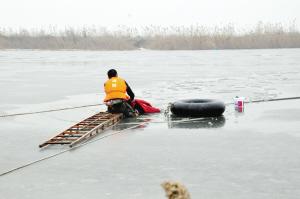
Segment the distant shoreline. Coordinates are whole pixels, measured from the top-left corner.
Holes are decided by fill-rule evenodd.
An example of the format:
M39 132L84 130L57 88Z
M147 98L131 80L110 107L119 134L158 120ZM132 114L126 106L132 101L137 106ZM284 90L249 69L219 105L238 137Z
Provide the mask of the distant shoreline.
M54 51L60 52L59 51L82 51L87 51L95 52L93 51L104 52L117 52L128 51L126 52L135 51L142 51L140 52L147 51L225 51L229 50L227 51L233 50L231 51L238 50L273 50L296 49L300 49L300 47L296 47L294 48L249 48L231 49L208 49L190 50L182 50L178 49L174 50L165 50L147 49L142 50L138 49L126 50L127 49L121 50L116 50L102 49L98 50L90 49L36 49L38 48L32 49L29 48L25 49L20 49L22 48L16 49L1 49L0 47L0 52L7 51Z
M190 27L172 27L168 28L154 27L147 27L141 32L135 29L123 29L112 32L85 28L77 30L70 28L63 31L58 31L54 30L50 31L40 30L35 32L24 29L17 31L9 31L4 29L0 29L0 50L16 49L49 50L107 50L111 51L126 50L204 50L247 49L267 49L290 48L300 48L300 33L295 26L285 28L279 24L259 24L252 30L241 33L237 33L234 27L230 25L226 27L217 28L213 31L208 31L208 29L202 26Z

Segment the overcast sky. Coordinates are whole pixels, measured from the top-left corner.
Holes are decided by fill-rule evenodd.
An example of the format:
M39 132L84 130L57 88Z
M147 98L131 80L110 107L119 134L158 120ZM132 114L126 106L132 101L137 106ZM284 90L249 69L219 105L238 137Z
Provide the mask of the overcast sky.
M105 1L101 0L1 0L0 15L0 27L10 27L15 28L19 27L32 28L42 28L51 25L61 28L68 26L78 27L85 26L103 26L111 28L120 25L134 26L136 27L150 25L170 26L171 25L197 25L195 24L210 26L232 23L238 27L247 27L252 26L259 21L276 23L280 22L286 25L296 19L296 23L299 28L300 24L300 0L109 0Z

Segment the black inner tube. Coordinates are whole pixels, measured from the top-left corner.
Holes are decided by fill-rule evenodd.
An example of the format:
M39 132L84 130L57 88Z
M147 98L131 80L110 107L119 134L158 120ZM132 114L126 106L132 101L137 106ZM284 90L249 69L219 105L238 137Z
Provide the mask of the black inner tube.
M183 100L177 101L171 104L171 112L175 115L179 116L206 117L212 117L221 116L225 110L225 105L222 101L210 99L186 99L188 100Z

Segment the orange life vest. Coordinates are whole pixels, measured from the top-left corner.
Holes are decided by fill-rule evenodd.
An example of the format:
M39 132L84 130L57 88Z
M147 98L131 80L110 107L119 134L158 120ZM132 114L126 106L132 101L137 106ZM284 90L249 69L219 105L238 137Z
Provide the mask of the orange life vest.
M129 98L129 97L126 93L127 86L126 85L125 80L121 79L123 78L115 77L113 77L111 78L105 82L104 88L105 90L106 96L104 100L105 101L107 101L113 99L123 99L128 100Z

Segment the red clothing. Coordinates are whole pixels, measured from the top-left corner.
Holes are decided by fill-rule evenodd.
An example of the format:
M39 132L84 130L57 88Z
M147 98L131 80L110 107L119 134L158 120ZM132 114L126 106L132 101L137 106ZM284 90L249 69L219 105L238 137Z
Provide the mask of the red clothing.
M136 106L140 106L144 112L145 113L159 113L160 111L161 110L157 108L152 106L150 103L140 99L136 99L131 102L131 105L134 109Z

